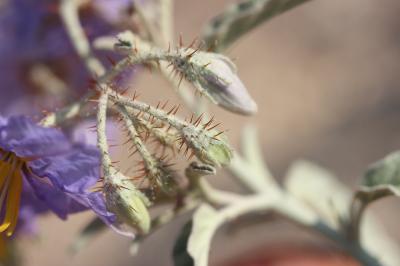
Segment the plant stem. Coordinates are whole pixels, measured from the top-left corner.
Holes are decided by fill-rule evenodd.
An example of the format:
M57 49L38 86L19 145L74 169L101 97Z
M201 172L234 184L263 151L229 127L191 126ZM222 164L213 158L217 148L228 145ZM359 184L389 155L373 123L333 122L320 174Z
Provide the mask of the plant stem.
M78 54L84 61L88 70L93 74L97 76L104 74L104 68L101 63L93 54L90 48L89 42L84 32L79 20L78 5L76 0L62 0L60 7L60 14L68 34Z
M262 194L248 196L229 205L218 212L218 221L215 227L215 230L221 225L226 222L231 221L241 216L251 213L260 213L269 211L273 211L281 215L285 218L294 223L303 226L321 234L336 243L364 265L371 266L381 266L382 264L374 258L358 245L348 242L347 238L334 229L327 224L323 222L315 211L304 204L297 199L286 193L281 193L283 194L273 196Z
M111 159L109 155L108 148L106 133L106 124L107 112L108 94L103 92L99 99L97 114L97 146L101 153L101 158L103 174L106 179L111 177Z

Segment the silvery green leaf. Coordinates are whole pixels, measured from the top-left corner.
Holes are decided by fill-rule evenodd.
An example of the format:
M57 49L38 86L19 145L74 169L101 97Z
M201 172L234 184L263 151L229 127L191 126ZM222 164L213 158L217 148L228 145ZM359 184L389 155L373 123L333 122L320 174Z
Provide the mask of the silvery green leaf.
M388 196L400 196L400 151L396 151L388 155L382 159L376 162L369 167L363 178L362 185L357 192L355 196L361 203L362 208L364 208L370 203L381 198Z
M222 51L243 35L262 23L267 21L272 18L301 4L309 0L244 0L237 4L231 5L222 13L213 19L211 21L206 27L204 33L204 38L209 46L213 47L215 51Z
M81 231L70 247L70 251L73 253L77 253L78 252L87 246L91 240L106 229L108 228L106 224L100 219L96 217L91 220Z
M324 220L333 226L337 228L341 226L341 222L349 217L349 212L352 199L352 191L330 172L322 167L310 162L304 161L296 161L290 168L284 183L285 187L291 194L305 202L319 212ZM399 247L395 241L387 233L381 224L375 218L372 214L367 213L364 217L361 229L362 234L360 240L361 246L382 263L382 265L400 265Z
M313 163L306 161L295 161L289 169L284 184L286 189L293 195L301 199L311 206L332 226L338 228L340 225L340 220L347 215L350 201L352 196L351 190L343 184L329 171Z
M173 255L174 265L177 266L193 266L194 264L193 258L188 254L187 247L188 242L192 229L192 221L190 220L182 229L175 243L173 250Z
M400 196L400 151L396 151L386 156L386 157L370 166L365 175L363 181L364 190L369 191L377 196L393 195Z
M207 266L208 262L209 252L212 238L221 222L220 220L221 218L216 210L207 204L203 204L195 213L192 220L193 221L191 233L188 241L188 245L187 249L189 254L193 258L195 266Z

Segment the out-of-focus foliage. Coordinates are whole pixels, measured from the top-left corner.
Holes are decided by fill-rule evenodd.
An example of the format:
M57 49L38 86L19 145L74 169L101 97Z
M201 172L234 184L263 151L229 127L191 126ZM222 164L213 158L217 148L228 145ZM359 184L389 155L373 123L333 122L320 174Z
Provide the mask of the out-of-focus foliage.
M220 51L224 50L228 47L235 41L262 23L288 10L310 0L246 0L229 7L222 13L209 22L206 27L203 34L206 41L207 45L216 51Z

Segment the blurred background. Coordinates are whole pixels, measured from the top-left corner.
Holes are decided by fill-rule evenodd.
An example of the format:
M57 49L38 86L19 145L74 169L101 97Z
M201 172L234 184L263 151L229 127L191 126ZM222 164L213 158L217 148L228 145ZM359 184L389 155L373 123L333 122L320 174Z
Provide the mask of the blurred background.
M287 167L296 159L309 159L333 171L346 183L354 188L367 166L400 146L400 16L400 2L395 0L314 0L279 16L248 34L226 52L238 66L240 76L259 105L259 113L253 117L240 117L214 107L210 109L229 131L230 142L237 146L242 128L246 123L256 124L267 164L278 179L284 177ZM109 230L97 238L90 246L71 258L66 249L79 231L91 217L88 213L71 216L67 223L51 215L41 218L39 222L41 234L37 241L25 240L21 245L24 251L26 265L33 266L59 265L78 266L172 265L171 254L174 240L185 217L155 233L142 245L136 258L128 255L129 241ZM287 242L317 246L322 240L287 223L270 216L268 224L263 219L240 230L221 229L213 244L211 257L212 265L226 262L228 258L242 254L261 246ZM206 21L219 13L225 5L236 1L186 0L176 0L175 25L187 44L198 35ZM146 72L136 77L134 87L144 95L143 99L152 102L168 99L177 99L164 80L155 75ZM395 200L386 199L372 208L383 221L390 233L400 239L397 220L399 208L394 206ZM240 189L223 173L209 180L222 188Z

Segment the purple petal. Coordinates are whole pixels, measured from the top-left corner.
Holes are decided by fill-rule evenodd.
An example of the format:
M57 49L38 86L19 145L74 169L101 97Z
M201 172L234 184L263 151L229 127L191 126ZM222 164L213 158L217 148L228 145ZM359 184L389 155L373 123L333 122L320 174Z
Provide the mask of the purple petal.
M100 177L100 159L98 150L95 147L79 145L74 145L69 150L65 150L60 154L52 156L39 158L28 163L30 168L37 176L43 177L47 177L53 185L62 191L68 193L82 193L93 187Z
M100 156L97 149L91 146L75 145L69 150L60 155L49 157L40 158L29 163L29 167L35 175L48 178L55 193L61 194L65 195L68 199L78 203L87 209L90 208L95 212L108 224L113 223L114 215L107 211L104 199L101 193L97 192L89 192L100 178ZM63 202L53 204L52 209L62 217L71 212L80 211L72 209L71 202ZM45 194L49 196L45 199L46 202L51 201L51 195L49 190L44 186L34 186L38 194ZM63 204L69 206L67 213L60 212L59 205Z
M28 177L27 179L35 192L36 196L42 201L46 204L46 206L50 209L62 219L66 219L69 214L78 212L84 210L88 208L78 202L50 184L48 184L41 180L35 177Z
M65 136L58 129L40 127L27 118L20 116L15 117L10 117L4 124L0 126L0 147L4 150L15 152L20 157L36 157L49 156L61 153L70 148L70 145Z

